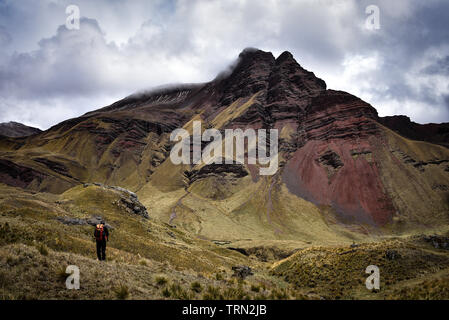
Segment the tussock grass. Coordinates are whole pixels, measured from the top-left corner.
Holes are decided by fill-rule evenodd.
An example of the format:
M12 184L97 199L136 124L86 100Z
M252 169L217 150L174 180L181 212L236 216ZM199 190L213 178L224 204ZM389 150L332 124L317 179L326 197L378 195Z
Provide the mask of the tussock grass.
M171 292L168 288L164 288L162 291L162 293L163 297L168 298L171 296Z
M345 245L335 246L342 235L330 239L331 246L312 246L319 236L310 241L259 239L256 235L263 230L255 226L256 233L250 233L247 240L231 241L233 247L244 248L249 257L208 240L200 240L182 227L172 228L156 219L146 220L122 211L115 204L118 194L96 187L76 187L59 196L43 194L30 195L25 192L0 185L0 271L0 299L162 299L321 299L384 298L404 297L433 298L446 296L446 274L435 277L441 272L449 271L448 252L434 249L430 246L418 243L412 238L360 244L354 253L339 255L348 249L353 239L348 236ZM93 227L86 225L65 225L57 221L56 217L63 216L85 219L98 214L113 226L107 251L108 262L96 261L95 243L92 236ZM368 295L364 286L366 261L381 266L381 292ZM77 265L81 272L81 290L67 290L64 283L68 276L65 272L67 265ZM249 265L256 274L243 280L229 277L233 265ZM239 204L238 195L234 195L231 202L224 202L215 209L226 220L226 206L231 203ZM401 258L397 260L385 261L386 249L397 249ZM280 194L273 194L274 207L279 209L279 198L284 194L281 187ZM258 213L253 210L247 215L239 215L244 219L251 217L258 219ZM183 205L190 207L196 198L187 196ZM296 206L290 198L283 206ZM423 281L425 290L414 288ZM205 209L211 208L207 201L201 201ZM240 233L239 227L230 228L232 232ZM295 251L289 258L273 263ZM316 226L314 218L307 227ZM306 212L307 203L300 204ZM322 231L321 226L310 231ZM408 296L403 288L411 289ZM219 220L211 219L215 224L219 225ZM223 226L234 226L229 221Z
M126 300L129 296L130 295L129 290L127 285L123 284L119 284L115 289L114 287L114 291L117 299L122 300Z
M290 257L274 265L271 274L279 276L293 285L299 291L313 290L326 299L350 299L356 296L375 298L375 293L368 295L369 291L365 287L365 281L367 277L365 270L368 265L375 265L379 267L381 275L381 285L380 296L385 297L392 289L399 293L395 288L404 286L409 280L424 277L431 277L437 272L449 270L449 252L431 250L427 244L413 240L388 240L383 242L362 244L354 250L347 247L326 248L318 247L301 250ZM398 252L398 257L391 259L387 258L386 253L389 249ZM272 292L275 296L283 293Z
M45 244L41 244L38 246L38 250L42 255L47 256L49 252L48 253L48 249L46 245Z
M169 286L170 296L175 299L186 300L191 299L192 295L180 285L176 283L174 283Z
M198 281L196 281L191 283L191 290L197 293L200 293L203 289L201 285Z
M65 283L66 280L69 275L69 274L66 273L66 267L60 266L55 272L56 277L58 280L59 281Z
M208 286L205 293L203 295L203 299L206 300L223 300L224 298L220 291L220 289L216 287L212 286Z
M155 281L158 286L164 286L168 281L165 277L159 276L155 278Z

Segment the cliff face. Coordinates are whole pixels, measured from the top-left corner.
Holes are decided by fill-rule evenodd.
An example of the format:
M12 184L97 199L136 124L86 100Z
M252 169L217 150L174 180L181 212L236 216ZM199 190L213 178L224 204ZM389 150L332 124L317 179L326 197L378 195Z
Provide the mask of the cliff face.
M421 125L395 120L403 118L380 118L372 106L351 94L327 89L325 82L300 66L288 51L275 58L271 53L252 49L243 51L230 74L220 76L208 83L167 88L130 96L107 107L67 121L34 136L18 139L0 138L0 170L3 183L39 191L61 192L80 183L95 182L122 186L138 192L144 203L154 208L160 218L180 223L206 237L212 232L203 226L222 223L223 228L236 228L235 232L256 232L246 228L250 223L260 225L260 236L271 232L277 236L309 232L307 224L326 212L345 224L364 224L375 227L389 225L399 228L429 225L449 221L449 149L428 142L446 145L448 140L444 125ZM183 165L176 166L170 162L169 155L173 143L169 141L170 131L181 127L191 129L193 119L202 121L204 127L215 128L222 131L227 128L279 129L280 168L273 177L259 176L257 165L225 165L221 166ZM179 193L179 198L169 204L161 202L163 198ZM313 224L323 232L329 232L325 222L321 220ZM405 138L429 141L419 143ZM189 212L197 215L193 221Z
M383 225L391 221L394 212L394 208L391 198L385 193L380 177L379 168L373 156L373 144L371 140L382 140L381 129L376 125L377 113L371 106L359 99L346 93L327 90L312 100L302 123L304 130L303 146L294 152L291 159L287 163L283 174L283 178L290 191L314 203L332 206L335 210L339 212L342 218L351 221L355 220L372 224Z

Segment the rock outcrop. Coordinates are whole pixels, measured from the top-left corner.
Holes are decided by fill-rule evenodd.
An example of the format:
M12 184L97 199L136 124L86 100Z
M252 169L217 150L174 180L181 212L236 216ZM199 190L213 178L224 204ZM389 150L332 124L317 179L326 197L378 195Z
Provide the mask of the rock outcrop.
M100 223L100 222L105 221L105 225L108 229L112 230L115 228L109 224L100 216L92 216L91 218L87 218L83 219L64 216L60 216L62 217L57 217L56 220L57 220L63 224L71 226L76 225L88 225L95 226Z
M86 188L90 186L95 186L112 190L117 191L121 196L119 200L115 204L121 207L129 213L139 215L146 219L150 218L146 208L138 199L137 195L133 192L121 187L113 186L109 186L99 183L95 183L91 184L89 183L85 183L84 186Z
M233 266L232 269L234 273L233 276L242 279L244 279L249 276L253 275L252 269L248 266L241 265L239 266Z

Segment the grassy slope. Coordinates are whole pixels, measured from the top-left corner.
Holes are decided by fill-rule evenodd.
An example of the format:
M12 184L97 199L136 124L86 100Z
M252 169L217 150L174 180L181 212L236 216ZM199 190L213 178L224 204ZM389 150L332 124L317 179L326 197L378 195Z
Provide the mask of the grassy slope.
M251 178L248 176L233 182L219 177L210 177L194 183L187 191L180 187L172 186L172 191L167 192L167 185L153 185L151 182L138 192L143 204L150 208L153 215L168 223L174 210L177 217L172 221L175 225L207 239L213 239L233 241L248 240L296 240L300 246L309 243L334 244L348 242L363 236L328 222L323 215L324 211L312 204L289 193L284 185L270 189L272 183L271 178L264 178L255 183L251 183ZM162 178L166 166L168 175L171 167L165 162L160 168L163 172L158 173ZM217 195L222 185L226 186L221 194Z
M267 265L252 257L247 257L235 251L229 250L210 241L201 240L177 228L172 228L153 217L148 220L125 211L117 204L122 194L118 192L95 186L85 187L79 186L69 190L60 196L51 194L32 194L23 190L0 185L0 297L6 299L79 299L107 299L124 297L124 291L133 299L149 299L172 298L178 299L227 298L280 298L291 297L294 293L287 290L289 286L283 281L267 274ZM96 259L95 244L92 236L93 226L65 225L56 220L56 217L89 218L93 215L100 215L113 227L108 245L108 261L99 263ZM79 265L81 272L81 291L70 291L65 289L65 268L71 264ZM241 282L232 277L231 265L250 264L256 273L249 280ZM199 283L199 289L191 290L192 283Z
M295 286L299 291L305 294L315 293L327 299L363 299L440 298L449 299L449 251L442 249L435 249L419 237L386 240L374 243L366 243L352 249L348 246L328 247L313 247L299 251L286 259L274 264L270 274L279 276ZM370 292L365 287L365 281L368 276L364 270L370 265L377 265L380 270L380 292ZM395 251L397 256L393 259L389 259L386 255L387 251ZM420 285L425 282L427 286L424 291Z
M113 143L97 157L93 156L98 150L92 137L85 132L48 132L38 145L26 144L20 148L9 140L0 140L0 156L48 174L52 177L31 189L39 191L67 190L64 194L34 193L0 185L1 248L0 292L7 298L78 298L110 298L116 296L111 290L126 282L133 298L162 298L163 286L155 284L154 276L163 272L172 285L178 283L184 291L171 287L171 297L185 298L190 282L199 281L203 287L212 286L206 297L224 297L226 287L236 285L236 294L247 294L254 298L263 291L250 290L250 286L265 287L264 295L274 297L326 297L330 298L417 297L442 297L431 286L447 288L446 254L415 243L407 238L380 242L385 234L407 235L431 231L446 232L449 218L449 194L440 187L449 185L449 176L445 170L447 164L430 164L417 168L416 163L449 158L449 150L427 143L408 140L385 128L384 141L374 141L373 157L379 165L383 185L398 211L391 226L377 231L361 226L340 226L330 208L317 206L293 195L275 177L262 177L255 183L249 175L241 179L213 175L188 186L183 172L192 169L186 166L174 166L169 160L154 168L150 163L156 158L164 158L158 153L168 137L150 134L145 138L146 147L140 158L124 151L118 158L112 157ZM142 202L149 210L150 221L128 213L117 204L120 197L118 193L98 187L83 188L77 181L54 172L32 159L43 157L65 165L73 176L82 181L96 181L127 187L137 192ZM108 250L108 260L103 271L96 260L91 226L66 226L54 219L61 216L88 218L93 215L102 215L114 228ZM387 278L387 291L379 295L368 295L361 281L365 278L364 269L368 262L384 263L382 256L389 247L402 251L404 265L386 264L387 271L398 278ZM74 261L82 266L82 277L88 280L84 291L69 293L60 287L61 260L65 264ZM210 123L219 129L244 113L257 98L257 94L247 100L239 100L219 113ZM216 279L222 270L225 278L230 279L230 266L244 263L256 269L256 274L244 287ZM340 256L337 252L346 251L353 240L365 244L353 254ZM271 274L266 273L270 263L295 251L302 250L275 267ZM100 293L95 293L96 280L106 274L105 283ZM241 248L250 253L249 258L225 247ZM93 119L98 128L108 129L109 124ZM192 121L202 119L200 114L184 126L190 130ZM419 283L424 283L431 289L422 292ZM276 288L289 288L289 283L296 287L285 292ZM292 132L282 131L282 136L287 139ZM332 266L328 271L319 267L324 264ZM37 281L26 274L37 274ZM171 219L176 228L166 225ZM220 240L223 245L215 245L213 240ZM404 272L409 279L397 277ZM436 266L433 270L427 260ZM327 283L332 278L336 278L335 282Z
M112 190L94 186L73 188L61 195L28 193L23 190L0 185L0 299L112 299L119 298L148 299L234 299L238 298L267 299L340 299L449 298L449 252L441 249L435 249L418 236L383 239L366 238L355 249L336 240L333 245L318 246L315 242L280 239L241 239L233 241L232 245L247 249L248 257L210 241L202 240L180 228L172 228L154 216L147 220L126 211L116 203L124 194ZM95 247L92 237L93 226L69 226L56 221L55 217L89 218L93 215L102 215L112 227L107 262L98 262L95 257ZM379 265L381 272L381 292L371 294L365 287L365 268L371 264ZM65 290L65 267L72 264L79 266L81 271L81 291ZM232 277L230 267L239 264L250 265L256 273L242 282ZM396 251L397 257L391 260L386 257L387 249ZM295 250L299 250L289 257L278 262L273 262ZM281 247L285 250L268 250Z
M438 164L429 164L416 167L420 162L427 163L433 160L449 160L449 149L440 146L424 142L410 140L402 137L387 128L383 128L385 135L384 146L378 146L374 151L374 155L380 167L382 182L386 190L392 199L397 211L389 231L407 233L413 233L422 232L427 229L441 227L449 224L449 191L444 189L449 185L449 174L446 170L449 162Z
M116 136L110 124L95 118L89 118L75 125L68 130L64 127L54 129L44 132L37 136L19 139L0 139L0 159L10 160L17 164L33 169L48 176L41 184L35 182L27 189L46 192L60 193L82 182L99 182L111 185L120 185L129 189L136 190L148 182L148 178L152 171L154 162L164 157L161 152L168 141L168 134L159 135L150 132L147 136L136 142L145 146L141 149L137 147L127 147L128 140L126 131ZM44 158L63 166L67 169L67 174L62 174L37 161L38 158ZM104 135L111 134L113 140L109 143L101 144L104 137L99 134L88 132L100 132ZM90 129L86 129L88 125Z

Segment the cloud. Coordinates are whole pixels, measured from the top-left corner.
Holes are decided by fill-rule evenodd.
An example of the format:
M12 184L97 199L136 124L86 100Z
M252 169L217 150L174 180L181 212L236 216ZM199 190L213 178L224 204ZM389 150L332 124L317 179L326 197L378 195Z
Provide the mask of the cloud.
M375 4L379 6L381 29L372 33L367 31L363 42L356 50L351 49L346 51L343 61L343 79L334 74L330 75L329 86L352 92L374 105L378 110L380 115L406 114L419 123L449 121L449 114L445 107L444 98L449 92L449 76L446 72L446 58L449 54L448 48L449 30L443 26L449 17L449 3L441 1L364 1L359 5ZM352 66L345 63L357 57L363 57L368 61L373 59L377 61L376 69L361 65L353 68L360 70L357 74L347 73Z
M6 46L10 44L11 42L11 37L4 27L2 26L0 26L0 46Z
M432 64L428 66L422 70L423 72L424 73L432 75L438 74L445 75L449 75L449 56L445 56L445 57L438 59Z
M317 1L308 0L294 1L211 0L143 1L126 2L115 0L77 1L82 17L80 30L67 30L64 26L66 16L64 8L72 2L67 0L19 1L5 0L0 3L0 44L5 43L0 49L0 122L13 120L36 125L43 129L67 118L76 116L111 103L129 94L169 83L189 83L211 81L222 71L229 72L242 48L255 47L278 54L285 50L291 51L300 64L325 80L329 87L354 93L375 106L381 115L404 114L419 122L449 121L447 103L448 89L448 22L449 2L433 0L424 2L415 0ZM365 29L366 5L379 5L381 29L373 31Z

